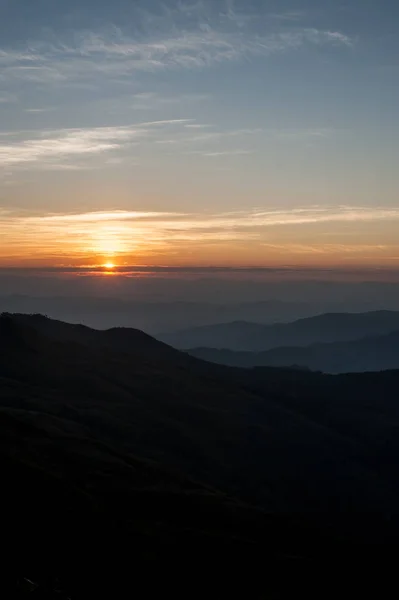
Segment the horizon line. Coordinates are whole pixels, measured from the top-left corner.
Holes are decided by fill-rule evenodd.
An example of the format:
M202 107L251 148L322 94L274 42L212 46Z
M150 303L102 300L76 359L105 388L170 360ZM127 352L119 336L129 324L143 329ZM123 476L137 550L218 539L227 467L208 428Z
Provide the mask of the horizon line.
M283 265L279 266L257 265L137 265L114 265L110 268L105 264L98 264L96 265L61 265L57 266L47 265L37 265L33 266L17 265L0 265L0 273L7 272L24 272L73 273L87 273L94 272L98 273L111 272L118 274L124 274L132 272L191 272L195 273L206 272L235 272L239 273L260 272L284 272L342 272L346 273L353 272L388 272L399 275L399 268L383 265L333 265L327 266L313 265Z

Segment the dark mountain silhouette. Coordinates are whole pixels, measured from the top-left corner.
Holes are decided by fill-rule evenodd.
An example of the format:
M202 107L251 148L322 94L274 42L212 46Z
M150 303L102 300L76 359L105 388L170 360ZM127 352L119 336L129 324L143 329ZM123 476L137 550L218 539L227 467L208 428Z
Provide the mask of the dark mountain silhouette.
M369 337L349 342L338 342L323 344L316 344L305 347L281 347L263 352L243 352L205 348L199 348L188 351L190 355L203 360L236 367L251 368L260 366L291 367L295 366L328 373L362 372L367 371L380 371L394 369L399 369L399 332L393 332L382 336Z
M135 330L96 331L49 320L42 316L4 315L0 318L0 458L4 523L2 539L8 557L34 582L43 575L43 569L56 573L72 597L94 597L102 591L114 595L143 584L147 595L156 588L187 595L187 589L208 590L208 597L233 592L255 597L299 583L299 578L287 575L300 572L309 587L309 575L327 564L356 567L353 557L363 570L367 560L389 562L391 544L398 539L399 480L396 467L399 458L397 393L399 372L335 377L281 369L240 370L206 363L179 352Z
M212 326L194 328L158 336L159 339L177 348L186 349L203 347L241 351L259 352L282 346L307 346L311 344L344 341L350 341L368 336L381 335L399 330L399 312L382 311L365 313L331 313L299 320L291 323L265 325L241 321L220 324Z

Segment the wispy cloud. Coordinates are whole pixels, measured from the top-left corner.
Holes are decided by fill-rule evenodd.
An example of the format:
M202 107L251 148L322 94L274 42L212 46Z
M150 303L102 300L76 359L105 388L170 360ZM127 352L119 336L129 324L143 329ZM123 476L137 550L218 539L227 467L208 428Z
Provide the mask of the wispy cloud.
M233 156L248 155L252 153L250 150L242 150L239 149L235 150L218 151L210 152L198 152L196 153L206 157L214 157Z
M394 207L390 208L384 208L380 207L372 208L354 206L316 207L297 208L287 211L256 211L245 218L254 224L261 224L265 226L292 225L299 225L315 223L344 222L368 222L396 220L399 219L399 208Z
M201 131L191 136L186 137L181 141L188 142L196 142L200 143L217 142L222 141L229 138L250 137L263 132L263 130L259 128L253 129L240 129L220 131L216 130L216 129L210 132L207 131L203 132Z
M368 252L376 253L385 251L390 249L392 246L381 244L352 244L348 245L342 244L321 244L317 245L305 244L295 244L291 243L285 244L278 244L262 243L262 247L285 254L289 253L297 255L323 255L338 254L343 256L357 254L362 255Z
M39 215L17 214L9 210L0 212L0 225L4 255L17 257L38 256L52 260L99 260L103 257L112 255L122 260L143 256L149 257L157 255L174 256L182 250L187 251L194 242L196 250L212 248L218 257L218 249L229 246L232 250L253 244L279 255L319 255L359 256L364 252L378 256L387 252L390 257L398 249L381 240L373 244L361 242L354 237L351 242L339 243L304 243L291 240L285 244L280 241L270 241L270 235L274 228L285 228L292 233L292 227L299 227L309 224L318 224L320 232L326 223L351 223L355 226L362 223L399 221L399 207L385 208L349 207L327 208L313 206L294 209L253 210L248 212L214 213L181 213L119 210L73 214L55 214Z
M52 112L54 109L54 107L39 107L41 108L36 107L34 108L26 108L25 111L27 113L37 114L44 113Z
M134 94L129 107L134 110L151 110L164 109L168 107L178 106L190 106L190 109L194 104L206 102L210 97L208 94L183 94L171 96L162 95L154 92L145 92Z
M111 98L104 98L96 101L96 108L103 113L120 114L121 112L128 113L132 111L162 111L164 115L165 112L193 110L197 106L206 102L212 97L208 94L192 93L178 93L172 94L150 91L146 92L141 92L130 94L117 95Z
M184 125L193 120L191 119L170 119L166 120L162 120L152 121L140 123L140 126L150 127L162 125L175 125L182 124Z
M293 11L287 11L279 13L270 13L268 18L273 19L279 21L283 21L296 22L304 19L305 15L306 15L305 11L295 10L297 11L291 10Z
M99 69L110 70L115 69L123 72L137 70L156 70L162 68L197 68L227 61L233 61L252 56L266 56L276 53L297 49L305 45L333 45L350 46L354 42L350 37L340 32L319 30L312 28L253 35L247 32L218 30L208 25L202 25L197 30L185 32L172 37L168 36L152 41L137 41L123 34L122 30L114 30L112 37L90 33L82 37L80 45L75 49L69 47L68 52L73 55L77 52L82 56L91 59L98 57L107 57L111 60L106 64L99 65Z
M11 104L17 102L17 98L15 95L5 92L1 92L0 95L0 104Z
M277 139L282 140L294 141L324 139L338 133L338 130L329 128L305 128L287 129L284 128L280 129L272 129L267 132Z
M256 149L254 142L260 135L272 136L277 140L322 140L332 135L332 130L322 129L264 130L260 128L246 128L227 130L219 130L214 125L197 123L194 119L178 118L140 122L129 125L49 130L0 132L0 169L20 168L61 169L66 170L98 167L104 163L103 155L113 152L114 156L108 157L104 164L120 164L121 156L114 155L120 150L125 158L136 160L139 152L153 143L159 149L163 147L176 147L181 154L209 158L242 156L253 154ZM102 158L95 161L94 156Z
M185 127L189 129L205 129L213 127L212 125L208 124L186 124Z
M94 223L120 221L136 221L142 219L150 219L169 218L171 213L166 212L144 211L136 211L114 210L112 211L98 211L74 214L51 214L43 216L29 216L24 218L33 225L45 223L57 223L66 224L79 222L84 223ZM173 213L174 217L178 218L180 213ZM5 214L11 214L9 212Z
M228 62L246 60L256 57L265 57L310 46L317 47L323 46L348 47L354 44L353 38L341 31L301 27L297 21L298 13L292 12L276 15L274 19L265 13L258 15L256 21L252 15L238 14L228 2L226 10L207 9L204 3L195 4L194 9L182 2L176 5L174 10L165 7L157 14L138 10L134 27L122 29L111 25L100 31L85 30L63 39L49 38L22 48L0 48L0 64L2 68L1 80L21 79L34 83L59 84L65 82L73 83L82 82L86 84L101 77L119 77L142 72L155 72L167 69L197 69ZM160 100L148 96L137 98L139 105Z
M74 164L65 164L65 161L101 154L112 151L129 148L144 138L151 136L151 130L172 126L182 126L190 121L186 119L169 120L146 122L128 126L122 126L68 129L30 132L11 132L9 136L3 135L3 141L0 140L0 167L5 168L30 165L52 168L81 168L80 163Z
M119 148L121 144L132 141L144 132L126 127L116 128L101 127L92 129L75 129L46 132L43 137L37 137L20 142L0 145L0 165L7 166L48 161L53 162L62 159L84 155L95 154Z

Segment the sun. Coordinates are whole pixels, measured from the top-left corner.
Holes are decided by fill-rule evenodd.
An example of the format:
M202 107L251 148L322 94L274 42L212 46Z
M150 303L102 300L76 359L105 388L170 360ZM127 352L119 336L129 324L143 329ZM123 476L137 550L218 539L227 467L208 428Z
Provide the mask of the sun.
M112 262L107 262L103 264L103 267L107 269L111 269L115 268L115 264Z

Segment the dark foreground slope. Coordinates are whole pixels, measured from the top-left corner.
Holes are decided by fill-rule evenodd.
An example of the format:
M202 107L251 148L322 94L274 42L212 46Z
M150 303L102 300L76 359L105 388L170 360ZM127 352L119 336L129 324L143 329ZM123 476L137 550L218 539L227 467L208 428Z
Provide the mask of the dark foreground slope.
M297 365L311 370L329 373L340 373L374 371L379 371L393 369L399 369L399 332L393 332L382 336L375 336L347 342L337 342L325 344L315 344L305 347L281 347L262 352L241 352L221 349L207 348L197 348L188 351L190 355L203 360L236 367L249 368L261 366L287 367Z
M325 378L318 375L268 370L249 372L208 365L164 346L135 330L95 331L34 316L6 315L0 318L0 425L4 547L14 566L27 573L57 572L76 597L94 597L102 590L115 594L133 585L195 595L203 583L210 598L242 587L242 593L255 598L254 589L269 593L298 581L286 577L287 572L307 573L321 566L342 565L355 555L359 565L371 555L387 562L393 555L391 545L396 543L399 488L396 466L399 456L397 394L399 374L395 372L369 378ZM214 576L220 588L210 588Z

